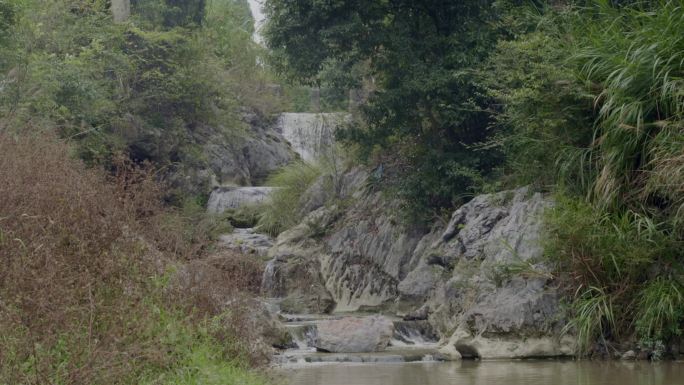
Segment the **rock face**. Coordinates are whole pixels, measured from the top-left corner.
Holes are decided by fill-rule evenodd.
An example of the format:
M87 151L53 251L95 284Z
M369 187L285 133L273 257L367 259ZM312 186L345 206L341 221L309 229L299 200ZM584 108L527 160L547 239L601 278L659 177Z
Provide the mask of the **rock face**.
M348 317L337 320L331 320L323 321L318 323L318 332L316 342L316 348L323 351L335 353L352 353L375 352L382 351L386 349L394 332L393 322L385 317L379 316L372 317Z
M198 126L194 129L191 140L196 146L196 152L191 156L187 156L172 164L168 169L166 177L173 191L186 195L207 195L215 186L252 186L261 184L269 174L287 164L297 156L290 145L276 129L275 122L252 111L244 109L241 116L243 130L229 130L225 127ZM153 148L157 142L157 138L149 138L145 143ZM142 152L153 152L151 148Z
M278 131L274 123L255 113L248 111L244 111L242 117L243 121L249 129L241 138L227 137L223 134L217 133L207 140L204 149L205 156L208 160L211 172L215 175L216 182L220 185L232 185L247 186L260 184L270 173L287 164L296 156L291 147Z
M550 268L543 262L540 241L543 211L553 203L541 194L525 188L477 197L454 212L448 223L436 223L429 229L403 225L391 215L398 208L379 194L365 193L359 178L349 178L358 187L347 195L353 202L342 211L334 205L321 206L306 217L300 225L282 234L269 252L273 269L265 273L265 282L271 282L271 294L289 301L301 299L310 304L323 299L335 313L361 310L391 312L410 320L427 320L441 338L444 353L453 357L509 358L563 356L573 354L574 347L570 338L559 338L564 321ZM298 310L313 312L311 308L304 306ZM326 231L311 231L312 227ZM291 277L288 272L300 272Z
M271 187L218 187L213 190L207 204L207 212L214 214L218 214L222 213L228 209L234 209L246 205L253 205L261 203L268 199L270 195L275 188Z

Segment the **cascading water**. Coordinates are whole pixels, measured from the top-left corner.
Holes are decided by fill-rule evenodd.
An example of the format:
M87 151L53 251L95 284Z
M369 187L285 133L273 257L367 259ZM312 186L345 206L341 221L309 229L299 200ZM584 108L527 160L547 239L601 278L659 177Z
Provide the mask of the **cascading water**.
M294 151L298 153L305 162L313 162L322 157L326 156L329 149L333 147L334 141L335 131L345 124L349 117L347 113L284 113L278 118L277 129L291 145Z
M258 43L263 45L264 41L262 36L260 32L266 20L263 10L263 0L248 0L250 8L254 21L254 33L253 37L254 41Z
M406 321L399 319L392 320L394 333L386 350L375 352L343 353L335 353L323 352L318 349L319 343L319 330L321 323L345 318L350 315L290 315L280 314L281 318L285 327L290 334L293 342L292 348L283 351L275 357L275 363L282 365L329 362L401 362L434 361L445 360L444 356L439 353L438 337L427 321ZM376 317L371 315L357 315L361 318Z

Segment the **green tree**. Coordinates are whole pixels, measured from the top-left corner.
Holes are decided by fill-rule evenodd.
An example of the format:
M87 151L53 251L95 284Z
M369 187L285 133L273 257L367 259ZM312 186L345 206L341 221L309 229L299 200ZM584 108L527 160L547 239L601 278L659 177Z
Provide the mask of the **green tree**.
M199 26L203 23L206 13L207 4L206 0L132 0L131 4L133 11L154 24L166 28L171 28L179 26Z
M417 1L399 0L386 1L268 0L265 7L270 21L264 34L273 53L275 68L292 79L309 84L325 82L324 73L339 73L366 65L366 78L373 80L375 89L363 111L364 124L349 129L343 137L359 145L363 159L379 153L388 171L385 175L397 175L388 182L399 191L409 206L423 212L425 208L446 208L481 187L483 180L501 160L497 151L485 151L476 149L490 134L491 115L485 109L491 101L477 82L473 72L488 55L502 32L497 23L499 11L497 3L489 0L474 0L451 2L432 0ZM337 76L336 82L358 87L362 78L351 79Z

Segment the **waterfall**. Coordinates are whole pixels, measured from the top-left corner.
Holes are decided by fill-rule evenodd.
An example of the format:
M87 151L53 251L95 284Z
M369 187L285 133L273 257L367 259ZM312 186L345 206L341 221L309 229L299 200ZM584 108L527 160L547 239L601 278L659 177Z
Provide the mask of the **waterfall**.
M279 116L277 126L277 130L281 132L283 136L291 145L294 151L298 153L305 162L312 162L327 155L326 151L330 149L334 143L335 131L343 125L349 119L349 115L345 113L284 113Z
M253 37L254 41L259 44L264 45L264 40L261 34L261 30L265 24L266 18L263 11L263 0L248 0L250 8L254 21L254 33Z

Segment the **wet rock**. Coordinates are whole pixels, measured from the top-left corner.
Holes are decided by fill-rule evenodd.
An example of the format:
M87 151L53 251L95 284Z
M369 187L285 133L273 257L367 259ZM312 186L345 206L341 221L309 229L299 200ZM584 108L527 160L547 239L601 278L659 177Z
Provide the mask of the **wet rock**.
M637 355L635 351L631 350L629 350L622 354L620 358L623 360L633 360L637 359Z
M348 317L337 320L331 320L321 321L318 325L318 334L316 342L316 348L323 351L335 353L351 353L374 352L382 351L386 349L393 334L394 328L393 322L386 317L378 316L373 316L369 317Z
M266 256L269 250L273 245L273 239L267 235L256 233L251 227L246 229L234 229L232 233L219 236L219 247L223 247L232 250L238 251L245 254L253 254L259 256Z
M291 254L283 254L277 256L267 263L262 280L262 292L264 296L275 298L283 298L280 304L281 310L287 313L309 313L316 314L329 313L334 308L334 302L322 283L320 278L319 267L316 260Z
M495 359L541 358L573 356L575 351L575 340L569 336L559 338L555 336L542 336L521 338L514 334L496 336L472 335L463 329L459 329L452 335L447 345L458 351L462 358Z
M404 320L409 321L426 320L428 319L429 311L429 305L425 304L416 310L407 314L403 317Z
M429 322L425 320L420 321L405 321L394 321L394 332L391 345L396 346L423 346L437 343L439 341L439 337Z

